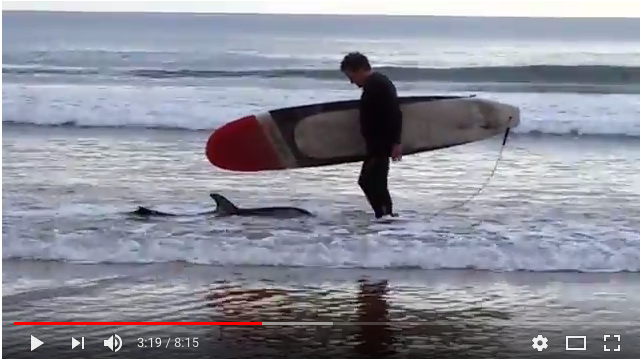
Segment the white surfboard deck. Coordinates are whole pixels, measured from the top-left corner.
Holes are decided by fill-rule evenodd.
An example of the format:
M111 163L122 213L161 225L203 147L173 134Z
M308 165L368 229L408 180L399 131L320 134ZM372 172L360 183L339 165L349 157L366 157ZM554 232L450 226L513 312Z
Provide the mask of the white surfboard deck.
M361 161L366 157L365 144L360 131L359 100L327 102L278 109L245 117L229 123L214 131L207 142L206 151L209 161L214 165L227 170L250 172L324 166ZM403 119L402 143L404 155L436 150L482 140L505 133L507 129L517 127L520 122L520 112L517 107L494 101L472 97L442 96L407 96L399 98Z
M402 140L404 153L413 153L452 146L486 139L505 132L507 128L514 128L520 124L520 112L517 107L489 100L476 98L457 98L406 103L401 106L403 114L403 123ZM359 113L357 109L322 112L302 119L294 130L294 140L299 150L308 157L319 159L328 159L340 157L362 156L366 149L359 129Z

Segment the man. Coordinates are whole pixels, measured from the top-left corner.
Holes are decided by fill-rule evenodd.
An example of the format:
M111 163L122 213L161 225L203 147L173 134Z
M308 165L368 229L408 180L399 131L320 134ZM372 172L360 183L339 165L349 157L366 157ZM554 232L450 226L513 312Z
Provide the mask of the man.
M391 197L388 189L389 161L390 156L395 162L401 160L402 154L401 136L402 132L402 113L400 108L396 89L391 80L381 73L373 71L367 57L359 52L354 52L346 55L341 63L341 71L348 77L351 82L362 89L360 104L360 121L361 131L366 147L366 156L363 163L358 183L374 211L375 217L379 219L384 216L394 216Z

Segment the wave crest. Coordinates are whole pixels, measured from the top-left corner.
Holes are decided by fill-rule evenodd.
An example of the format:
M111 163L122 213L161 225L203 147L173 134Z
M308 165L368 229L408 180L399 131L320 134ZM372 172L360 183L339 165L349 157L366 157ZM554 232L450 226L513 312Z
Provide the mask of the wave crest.
M482 83L543 83L559 84L563 83L582 84L627 85L640 84L640 67L599 65L530 65L522 66L470 67L446 68L399 67L391 66L377 68L382 72L387 74L397 81L417 82L424 81ZM54 74L59 75L98 75L96 74L127 76L156 79L177 78L219 78L242 77L281 78L307 78L323 80L331 80L344 79L344 75L337 69L297 68L281 68L244 70L172 69L139 68L131 69L104 69L49 67L44 66L32 67L4 66L2 74L23 75Z

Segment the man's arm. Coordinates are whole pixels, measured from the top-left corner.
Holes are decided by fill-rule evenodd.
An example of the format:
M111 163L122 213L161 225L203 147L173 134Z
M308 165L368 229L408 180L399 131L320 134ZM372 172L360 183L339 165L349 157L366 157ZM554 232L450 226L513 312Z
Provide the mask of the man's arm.
M391 101L390 106L389 117L390 133L393 144L402 144L402 137L403 117L402 113L397 96L394 91Z
M382 102L386 107L384 112L386 119L384 120L388 121L389 138L391 143L395 145L403 143L402 142L403 115L401 110L396 88L390 80L385 91L386 96Z
M402 130L402 115L395 87L389 80L378 79L371 83L364 89L365 111L367 115L364 120L367 124L367 127L371 126L371 131L366 131L366 141L377 148L377 150L383 151L390 145L397 145L401 144Z

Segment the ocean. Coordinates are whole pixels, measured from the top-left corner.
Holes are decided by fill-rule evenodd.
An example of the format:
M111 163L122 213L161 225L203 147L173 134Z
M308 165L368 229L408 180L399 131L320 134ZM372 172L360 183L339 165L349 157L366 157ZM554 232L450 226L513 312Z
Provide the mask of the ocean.
M129 353L140 358L175 352L183 357L303 356L494 357L514 358L535 355L598 356L621 342L604 341L604 335L621 335L622 350L605 354L616 357L638 355L640 294L640 20L273 15L3 12L2 100L2 253L3 349L6 355L61 357L113 356ZM390 184L397 210L405 220L389 225L375 223L357 184L359 164L265 173L232 173L213 168L204 157L204 144L213 129L244 115L285 106L358 98L360 92L339 73L339 61L348 51L361 51L395 82L401 95L475 95L519 106L523 118L507 144L494 176L481 194L467 201L485 183L498 156L502 138L407 157L392 166ZM315 219L191 218L136 220L125 215L140 205L163 210L190 212L213 207L208 193L219 191L241 207L295 205L316 213ZM16 321L220 321L331 322L335 325L247 327L175 326L17 326ZM565 335L588 336L587 351L566 351ZM102 342L114 333L123 338L122 351L113 354ZM199 338L198 348L193 343L161 348L174 337ZM541 353L532 348L532 337L547 336L549 347ZM86 350L69 348L70 337L87 337ZM34 352L27 351L30 334L46 342Z

